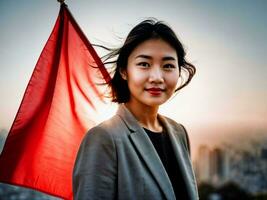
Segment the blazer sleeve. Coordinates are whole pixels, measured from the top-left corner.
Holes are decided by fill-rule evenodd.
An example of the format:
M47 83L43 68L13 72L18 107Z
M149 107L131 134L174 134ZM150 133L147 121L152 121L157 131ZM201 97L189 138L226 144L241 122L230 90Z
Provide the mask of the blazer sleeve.
M104 129L100 127L96 127L89 130L89 131L84 138L80 146L76 159L73 172L73 192L75 200L84 200L88 199L93 200L99 199L103 200L108 199L116 199L116 193L117 161L115 145L114 141L111 135Z

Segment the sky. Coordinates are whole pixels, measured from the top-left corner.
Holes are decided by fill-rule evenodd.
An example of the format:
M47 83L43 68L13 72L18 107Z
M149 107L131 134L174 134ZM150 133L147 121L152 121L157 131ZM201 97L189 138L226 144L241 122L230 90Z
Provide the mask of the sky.
M148 17L153 17L166 22L172 27L186 48L187 60L193 63L196 67L197 71L190 84L182 90L172 99L161 108L160 112L185 125L194 142L207 139L203 136L208 132L216 139L216 134L223 134L229 126L237 128L241 131L249 127L255 130L262 129L267 130L267 29L267 1L263 0L250 1L246 0L225 1L213 0L190 1L172 0L159 0L149 1L141 0L129 1L115 0L111 1L97 0L66 0L69 9L91 43L95 43L115 47L120 46L128 33L135 25ZM9 130L13 121L26 87L38 58L51 32L59 12L59 3L55 0L34 0L6 1L0 0L0 7L0 128ZM113 106L108 113L112 115L115 110Z

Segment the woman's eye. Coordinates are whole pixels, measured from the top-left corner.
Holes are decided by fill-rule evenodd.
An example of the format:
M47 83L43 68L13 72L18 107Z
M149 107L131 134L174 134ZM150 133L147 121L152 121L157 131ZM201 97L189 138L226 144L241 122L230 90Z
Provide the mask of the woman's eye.
M145 62L141 62L137 64L140 66L145 67L149 67L149 63Z
M176 66L172 64L166 64L162 67L164 67L164 69L171 69L176 68Z

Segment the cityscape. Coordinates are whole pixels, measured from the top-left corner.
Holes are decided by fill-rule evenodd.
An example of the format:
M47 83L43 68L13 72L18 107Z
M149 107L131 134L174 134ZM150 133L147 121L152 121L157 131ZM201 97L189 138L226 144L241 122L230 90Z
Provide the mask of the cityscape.
M257 199L267 199L267 136L261 138L257 141L249 141L244 145L240 148L232 145L226 144L212 148L210 148L206 145L202 145L198 147L197 158L194 162L195 173L199 185L204 184L208 184L216 188L222 187L230 183L241 189L246 192L248 196L259 196L265 194L265 196L260 198L254 198ZM223 198L217 198L206 198L209 199L225 199Z

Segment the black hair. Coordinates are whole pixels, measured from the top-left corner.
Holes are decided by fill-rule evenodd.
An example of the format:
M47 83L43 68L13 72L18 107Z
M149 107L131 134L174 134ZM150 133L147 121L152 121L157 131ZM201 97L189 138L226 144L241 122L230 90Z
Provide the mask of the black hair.
M154 19L147 19L136 25L129 33L124 43L120 48L114 49L104 48L111 51L103 57L105 65L110 64L114 64L114 74L112 78L108 83L110 89L110 97L112 98L112 102L125 103L129 101L130 97L130 92L128 86L127 81L123 79L120 72L126 70L128 59L129 56L136 47L143 42L150 39L162 39L175 49L177 53L178 60L179 72L182 70L186 71L188 75L187 80L178 87L175 92L181 89L186 86L190 82L196 71L196 69L194 65L186 61L185 56L186 54L183 46L172 29L162 21L158 21ZM113 57L116 60L110 61Z

